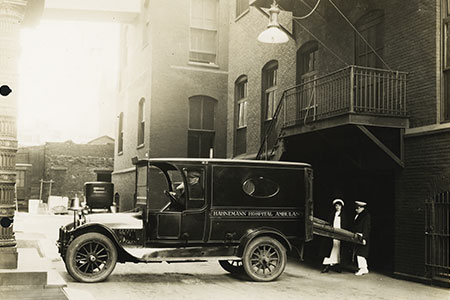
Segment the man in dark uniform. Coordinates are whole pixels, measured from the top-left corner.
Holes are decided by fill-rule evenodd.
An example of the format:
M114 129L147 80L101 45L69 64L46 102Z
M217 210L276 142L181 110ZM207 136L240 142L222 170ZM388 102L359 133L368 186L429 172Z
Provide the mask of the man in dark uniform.
M362 201L355 201L356 209L356 215L354 220L353 231L354 232L362 236L363 240L363 245L356 245L354 250L354 254L356 255L358 267L359 270L354 275L360 276L369 273L368 268L367 260L369 253L369 239L371 224L371 218L369 213L366 208L367 203Z

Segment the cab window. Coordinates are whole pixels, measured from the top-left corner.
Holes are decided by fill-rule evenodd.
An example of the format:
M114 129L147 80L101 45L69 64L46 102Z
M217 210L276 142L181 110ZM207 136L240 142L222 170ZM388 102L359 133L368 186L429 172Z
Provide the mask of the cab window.
M188 200L186 204L188 209L194 209L203 208L205 201L205 172L203 168L193 167L187 167L183 168L183 172L186 179L188 196Z
M140 206L141 205L146 205L147 193L147 166L145 165L143 166L138 166L137 168L137 172L136 193L136 205Z
M166 176L162 170L154 166L149 167L148 177L149 175L148 186L149 198L150 200L148 204L150 209L154 210L155 209L159 210L166 206L169 200L164 194L164 190L170 190L168 182Z

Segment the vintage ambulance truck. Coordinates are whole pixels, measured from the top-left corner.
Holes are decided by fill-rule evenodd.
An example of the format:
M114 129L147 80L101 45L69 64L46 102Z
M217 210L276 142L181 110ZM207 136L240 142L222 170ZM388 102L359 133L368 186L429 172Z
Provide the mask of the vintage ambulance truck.
M215 159L133 159L136 168L135 209L129 212L85 215L82 211L76 211L74 222L60 228L58 246L68 272L75 279L82 282L96 282L104 280L110 275L117 263L190 262L210 260L217 260L225 270L234 273L245 273L254 281L272 281L279 277L285 269L288 251L301 248L303 242L313 239L313 171L310 165L303 163Z

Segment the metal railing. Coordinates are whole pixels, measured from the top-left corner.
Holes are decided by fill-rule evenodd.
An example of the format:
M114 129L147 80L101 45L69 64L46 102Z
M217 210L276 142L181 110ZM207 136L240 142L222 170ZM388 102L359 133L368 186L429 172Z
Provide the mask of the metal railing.
M257 159L269 159L284 127L302 125L342 114L353 113L384 116L406 116L406 79L407 73L402 72L355 66L347 67L289 88L283 92L271 122L264 135L262 144L257 155Z
M440 280L449 283L450 277L450 261L449 257L450 253L450 229L449 225L450 199L450 192L447 191L436 195L430 198L425 200L425 266L427 267L428 277L434 280Z

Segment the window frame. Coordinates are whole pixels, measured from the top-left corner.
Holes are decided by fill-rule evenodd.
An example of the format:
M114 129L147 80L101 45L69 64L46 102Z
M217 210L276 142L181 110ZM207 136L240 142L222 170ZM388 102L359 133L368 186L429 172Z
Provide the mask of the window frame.
M241 75L235 82L235 120L234 151L234 155L238 155L247 153L247 137L248 115L248 77L245 75Z
M263 121L272 121L276 109L277 103L276 94L278 87L278 67L279 69L278 61L272 60L265 65L262 71L262 91L263 89L262 97L263 95L262 104L263 109L262 113ZM271 107L271 116L269 116L269 107ZM269 81L270 78L272 78L271 83ZM272 99L270 100L271 95L272 95ZM268 75L273 74L270 76Z
M189 63L205 65L210 65L217 66L218 55L219 47L219 4L220 4L218 0L190 0L190 13L189 36L189 50L188 59ZM204 24L200 25L193 25L193 16L192 12L193 8L193 1L202 1L202 6L204 7L206 1L214 2L216 10L215 13L215 22L214 26L208 26ZM200 30L204 32L215 32L214 51L215 52L211 52L204 49L194 49L192 44L193 38L192 30ZM210 55L214 57L214 59L204 59L206 60L196 59L192 58L192 54L203 54ZM205 23L205 18L203 15L202 22Z
M118 145L117 151L118 155L124 154L123 153L123 149L124 127L124 114L125 113L121 112L118 117L119 118L118 123Z
M145 98L141 98L138 103L138 107L137 130L137 147L140 148L144 146L145 142Z
M211 138L211 146L213 146L208 149L214 149L215 143L215 130L216 124L215 124L217 100L211 97L203 95L198 95L189 97L188 126L187 157L204 157L201 152L202 150L202 141L206 142ZM200 128L195 128L191 127L191 117L192 103L199 100L201 101L201 105L199 113L200 117ZM213 110L212 121L213 129L208 129L204 128L206 121L205 123L204 103L208 101L213 105ZM197 155L195 156L190 155L191 149L190 138L198 138L198 148L196 148Z
M449 29L450 25L450 0L442 0L441 10L442 24L441 31L442 29L441 41L442 39L442 61L441 65L442 71L441 79L442 83L441 85L442 89L441 93L440 110L440 123L446 123L450 122L450 58L448 54L450 46L450 41L449 37L450 31Z
M384 31L385 18L384 11L380 10L372 10L367 13L360 18L356 24L356 27L360 34L363 35L366 40L372 47L378 55L383 56L385 46L384 43L385 36ZM382 62L361 38L358 34L355 33L354 44L354 61L356 65L367 67L378 68L383 68L383 64ZM370 35L369 33L372 29L374 32L375 44L371 41L369 37L365 36L366 31ZM375 56L375 66L371 65L369 58L371 54ZM364 51L359 49L359 43L363 43L364 47ZM381 44L377 44L377 41L381 41ZM364 60L364 63L361 61Z

